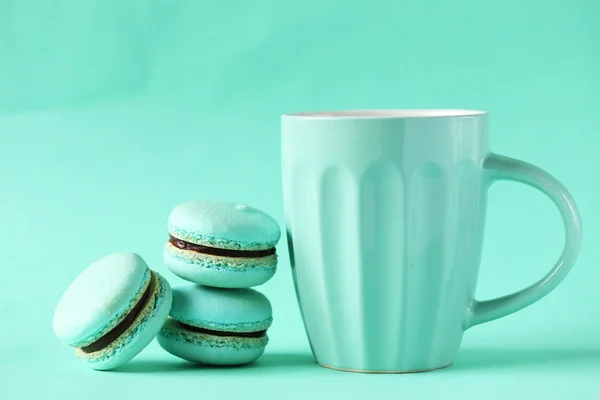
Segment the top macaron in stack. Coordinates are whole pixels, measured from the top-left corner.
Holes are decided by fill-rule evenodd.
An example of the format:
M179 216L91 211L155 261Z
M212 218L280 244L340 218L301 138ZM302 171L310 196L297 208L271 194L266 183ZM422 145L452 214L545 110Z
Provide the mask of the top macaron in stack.
M219 201L189 201L176 206L172 211L168 220L169 239L164 248L164 263L176 275L188 281L201 285L222 288L248 288L265 283L274 275L277 265L276 245L280 238L280 227L274 219L262 211L245 205Z

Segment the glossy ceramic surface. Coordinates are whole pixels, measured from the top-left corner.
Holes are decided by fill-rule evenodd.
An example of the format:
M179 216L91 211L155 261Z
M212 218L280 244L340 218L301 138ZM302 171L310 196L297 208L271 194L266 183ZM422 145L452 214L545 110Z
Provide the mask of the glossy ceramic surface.
M410 372L436 369L452 364L465 330L475 325L518 311L545 296L559 284L573 266L580 248L581 222L575 203L563 185L544 171L524 162L494 154L488 149L487 112L457 110L397 110L283 115L282 121L282 168L287 234L296 292L313 354L321 365L344 370L368 372ZM482 247L488 188L497 180L510 180L525 183L545 193L559 208L566 230L566 243L560 259L546 276L522 291L488 301L474 300Z

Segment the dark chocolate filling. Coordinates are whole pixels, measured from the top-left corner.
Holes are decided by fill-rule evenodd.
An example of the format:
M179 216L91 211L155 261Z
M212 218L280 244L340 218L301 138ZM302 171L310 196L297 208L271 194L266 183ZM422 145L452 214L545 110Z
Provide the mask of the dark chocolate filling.
M264 336L266 332L266 330L251 332L231 332L219 331L202 328L191 326L177 321L177 323L181 328L198 333L211 335L223 337L231 337L254 338L260 338Z
M276 250L274 247L266 250L238 250L218 248L200 245L182 240L169 235L169 242L176 247L180 249L193 251L204 254L218 256L236 258L257 258L266 257L275 254Z
M106 334L90 345L81 348L79 349L85 353L91 353L99 351L107 347L126 331L133 323L143 308L150 296L153 288L155 285L155 277L153 273L151 273L151 279L143 295L122 321Z

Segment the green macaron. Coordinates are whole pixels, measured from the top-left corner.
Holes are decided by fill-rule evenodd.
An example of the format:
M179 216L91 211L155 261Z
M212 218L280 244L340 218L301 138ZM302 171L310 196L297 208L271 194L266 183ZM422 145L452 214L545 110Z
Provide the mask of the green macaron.
M253 362L262 355L268 342L267 330L272 322L272 311L271 304L265 296L253 289L225 289L189 284L173 288L173 304L169 318L159 333L157 339L159 344L168 352L180 358L197 363L213 365L239 365Z
M152 341L166 320L171 307L172 293L169 284L162 276L148 268L145 262L139 255L132 253L116 253L102 258L92 264L78 275L62 295L55 310L53 321L54 332L61 341L75 349L76 356L93 368L99 370L113 369L122 365L134 357Z
M172 211L167 222L169 239L164 248L164 263L176 275L188 281L203 285L225 288L247 288L263 284L271 278L276 271L277 263L276 246L281 234L279 225L273 218L258 209L242 204L220 201L189 201L176 206Z

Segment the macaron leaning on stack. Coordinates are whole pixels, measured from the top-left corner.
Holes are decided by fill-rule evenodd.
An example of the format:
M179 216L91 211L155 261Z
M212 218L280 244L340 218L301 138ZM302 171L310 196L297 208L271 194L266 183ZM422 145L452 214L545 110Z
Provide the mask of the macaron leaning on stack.
M167 319L172 304L172 293L168 282L157 273L149 269L144 260L136 253L117 253L105 257L95 262L78 275L62 295L55 310L53 321L54 332L61 341L74 348L76 356L94 369L105 370L119 367L134 357L152 341Z
M265 283L274 275L277 265L276 245L280 238L280 227L274 219L262 211L242 204L214 201L192 201L181 204L174 208L169 217L168 224L169 239L165 246L164 259L166 266L176 275L192 283L174 288L174 299L170 318L158 334L158 342L166 350L176 356L193 362L217 365L239 365L251 362L261 357L268 342L266 331L272 323L272 310L268 299L256 290L250 288Z

